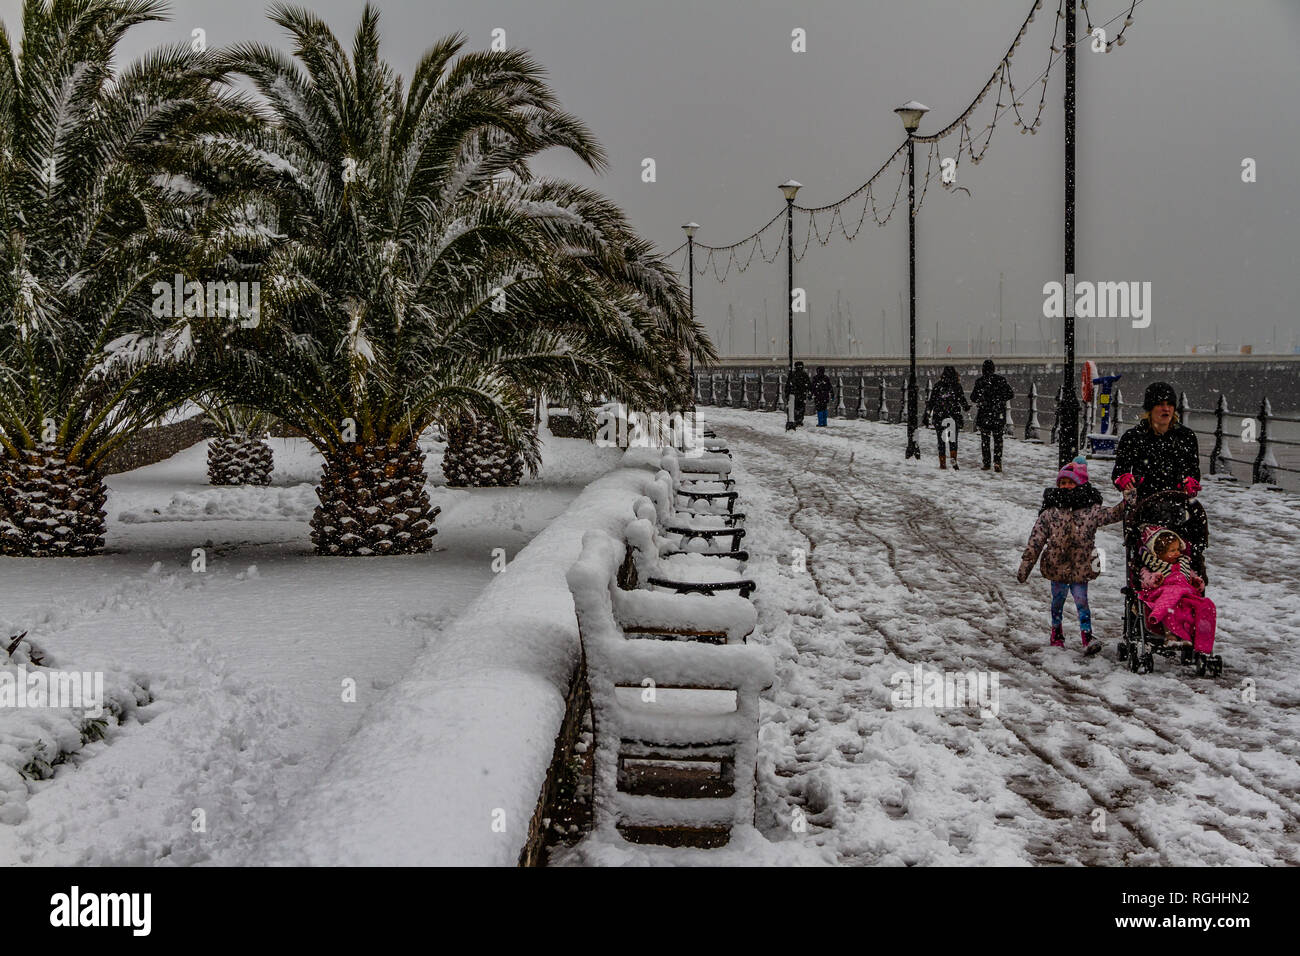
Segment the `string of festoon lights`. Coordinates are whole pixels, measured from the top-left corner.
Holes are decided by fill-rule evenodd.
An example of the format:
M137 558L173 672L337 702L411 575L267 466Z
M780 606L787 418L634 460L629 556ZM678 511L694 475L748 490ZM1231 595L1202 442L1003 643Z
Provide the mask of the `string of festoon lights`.
M1012 74L1013 61L1043 5L1043 0L1034 0L1027 16L985 84L963 112L935 134L913 136L915 142L929 145L925 171L915 203L916 211L922 207L932 177L943 176L941 144L956 135L958 139L951 169L954 175L966 155L974 166L982 162L999 122L1007 113L1014 113L1013 125L1023 134L1037 134L1046 106L1046 92L1053 69L1065 57L1066 45L1059 40L1066 14L1064 0L1058 2L1046 68L1026 85L1017 87ZM795 261L802 261L814 236L820 246L827 246L835 234L836 224L847 241L855 241L869 213L877 226L885 226L899 205L907 175L906 161L907 143L905 139L868 180L835 203L814 207L793 204L794 212L808 216L807 228L801 247L794 251ZM756 252L765 263L774 263L788 240L785 208L781 210L756 231L737 241L721 247L695 241L694 248L705 253L697 258L695 273L703 276L711 270L719 283L725 282L733 269L742 274L751 266ZM1075 46L1102 43L1107 54L1125 42L1125 32L1134 23L1133 10L1145 0L1131 0L1129 9L1096 26L1092 22L1087 0L1079 0L1086 19L1086 33L1076 39ZM896 188L883 215L875 190L878 183L902 159ZM997 85L990 120L981 127L972 119ZM1032 120L1027 120L1021 111L1033 86L1038 85L1039 100ZM863 207L851 231L847 225L842 210L861 201ZM1114 38L1105 38L1104 29L1122 18L1124 22ZM763 237L775 229L775 247L769 256ZM664 256L669 260L686 251L688 243L684 242ZM686 271L685 255L678 274ZM817 218L827 216L824 225Z

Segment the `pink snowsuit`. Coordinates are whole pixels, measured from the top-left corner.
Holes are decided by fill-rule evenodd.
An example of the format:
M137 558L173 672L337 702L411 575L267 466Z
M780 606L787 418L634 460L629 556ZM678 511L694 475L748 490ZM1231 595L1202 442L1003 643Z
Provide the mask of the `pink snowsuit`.
M1143 588L1139 593L1140 600L1148 606L1147 623L1149 627L1159 629L1182 640L1193 642L1194 650L1208 655L1213 652L1216 624L1216 606L1202 594L1203 584L1195 574L1190 582L1181 565L1175 564L1162 580L1154 573L1144 568L1140 575Z

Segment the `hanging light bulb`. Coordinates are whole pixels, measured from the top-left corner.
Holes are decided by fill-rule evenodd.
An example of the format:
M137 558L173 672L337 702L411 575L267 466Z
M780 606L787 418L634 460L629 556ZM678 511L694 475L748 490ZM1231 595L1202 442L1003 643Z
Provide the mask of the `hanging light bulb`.
M1115 42L1119 45L1123 45L1125 43L1125 39L1122 34L1117 37Z

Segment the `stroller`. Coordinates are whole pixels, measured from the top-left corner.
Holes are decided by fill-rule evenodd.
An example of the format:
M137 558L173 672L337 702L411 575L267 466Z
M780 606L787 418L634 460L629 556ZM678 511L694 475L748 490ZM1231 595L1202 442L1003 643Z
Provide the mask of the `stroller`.
M1208 542L1208 528L1204 508L1180 490L1160 491L1139 501L1127 511L1124 522L1126 582L1122 592L1124 596L1124 614L1123 637L1117 649L1118 660L1127 662L1131 671L1137 673L1152 673L1155 654L1177 659L1180 664L1193 665L1198 676L1220 676L1224 667L1221 654L1208 655L1194 650L1190 644L1169 639L1169 635L1148 625L1145 605L1139 596L1141 564L1142 532L1146 526L1159 525L1175 532L1188 544L1190 561L1196 573L1205 578L1204 550Z

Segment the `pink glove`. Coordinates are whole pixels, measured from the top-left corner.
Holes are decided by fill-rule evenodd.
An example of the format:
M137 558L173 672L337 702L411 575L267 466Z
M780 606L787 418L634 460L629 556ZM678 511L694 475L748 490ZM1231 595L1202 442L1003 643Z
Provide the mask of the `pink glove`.
M1133 473L1125 473L1115 480L1115 485L1122 491L1127 490L1135 481Z
M1190 497L1195 497L1201 489L1201 485L1199 480L1189 476L1184 478L1180 486L1181 490Z

